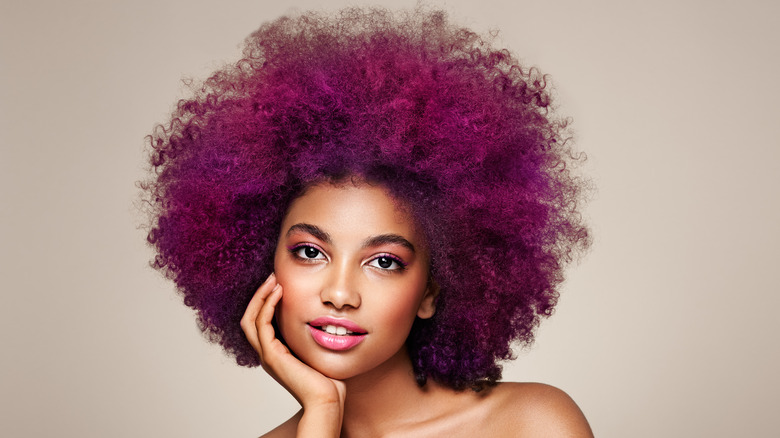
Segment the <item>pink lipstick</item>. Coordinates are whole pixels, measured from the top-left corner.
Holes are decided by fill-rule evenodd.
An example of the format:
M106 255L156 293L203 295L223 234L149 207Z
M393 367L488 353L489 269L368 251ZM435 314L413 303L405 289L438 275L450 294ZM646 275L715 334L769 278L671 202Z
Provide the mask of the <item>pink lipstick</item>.
M366 331L356 324L348 320L329 317L320 317L308 323L310 331L315 342L324 348L336 351L342 351L351 349L361 343L366 338Z

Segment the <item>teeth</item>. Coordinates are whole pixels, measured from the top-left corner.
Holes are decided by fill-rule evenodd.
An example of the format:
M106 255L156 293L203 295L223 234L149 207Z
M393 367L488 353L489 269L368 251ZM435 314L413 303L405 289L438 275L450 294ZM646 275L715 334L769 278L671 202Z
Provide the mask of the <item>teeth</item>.
M321 328L328 333L334 335L338 335L340 336L352 334L353 332L350 331L343 327L331 325L328 325Z

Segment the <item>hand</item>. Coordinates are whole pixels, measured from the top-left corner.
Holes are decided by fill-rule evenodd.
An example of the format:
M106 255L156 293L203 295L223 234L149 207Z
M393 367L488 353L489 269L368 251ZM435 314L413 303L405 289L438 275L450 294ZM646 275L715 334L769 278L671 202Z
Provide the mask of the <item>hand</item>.
M248 305L241 322L241 327L250 343L259 355L263 369L287 390L303 407L304 414L299 423L299 435L301 435L301 427L305 425L314 426L318 434L328 431L335 431L335 437L340 433L346 390L344 382L329 378L305 364L291 354L288 348L276 337L272 323L276 306L283 296L283 287L276 282L275 274L271 274L267 280L260 286ZM315 417L318 424L311 424ZM315 436L308 434L304 436Z

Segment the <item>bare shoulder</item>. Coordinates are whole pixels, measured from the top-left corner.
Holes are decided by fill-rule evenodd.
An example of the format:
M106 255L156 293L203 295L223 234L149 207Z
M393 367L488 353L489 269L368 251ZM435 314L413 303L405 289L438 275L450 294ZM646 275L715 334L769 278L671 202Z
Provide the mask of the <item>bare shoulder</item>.
M274 429L261 436L260 438L282 438L295 437L297 432L297 427L302 415L302 411L298 411L295 415Z
M557 437L586 438L594 436L585 417L580 409L568 394L553 386L537 383L512 383L506 382L500 384L492 390L494 399L493 411L496 419L501 423L500 430L508 432L505 436L539 437Z

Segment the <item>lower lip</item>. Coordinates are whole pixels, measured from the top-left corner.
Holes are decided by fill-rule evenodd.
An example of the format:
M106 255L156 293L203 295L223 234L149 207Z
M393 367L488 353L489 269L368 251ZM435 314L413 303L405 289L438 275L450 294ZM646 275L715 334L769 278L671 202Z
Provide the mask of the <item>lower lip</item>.
M341 336L337 335L332 335L309 325L309 329L315 342L326 349L337 351L341 351L348 350L358 345L364 340L366 336L365 334L359 335L345 335Z

